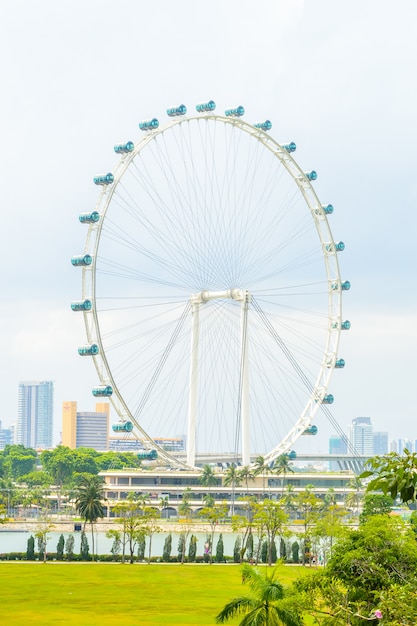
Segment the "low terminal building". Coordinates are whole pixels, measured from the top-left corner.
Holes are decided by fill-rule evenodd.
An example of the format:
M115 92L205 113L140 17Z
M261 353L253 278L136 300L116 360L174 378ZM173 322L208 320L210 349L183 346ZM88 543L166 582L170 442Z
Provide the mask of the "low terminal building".
M163 501L164 517L175 517L185 491L187 491L189 503L193 513L197 513L204 505L204 497L210 494L216 502L243 503L251 496L259 500L266 498L278 500L288 493L299 494L311 486L317 498L324 499L329 492L333 494L338 505L345 505L347 495L355 491L350 485L355 476L353 472L348 471L336 472L309 472L299 471L289 472L284 475L259 474L247 480L243 479L237 485L225 484L226 474L223 470L214 473L215 484L208 486L201 485L201 476L199 472L175 470L131 469L109 470L100 473L105 482L105 496L107 500L108 515L111 515L111 507L124 500L131 494L148 497L150 505L160 509Z

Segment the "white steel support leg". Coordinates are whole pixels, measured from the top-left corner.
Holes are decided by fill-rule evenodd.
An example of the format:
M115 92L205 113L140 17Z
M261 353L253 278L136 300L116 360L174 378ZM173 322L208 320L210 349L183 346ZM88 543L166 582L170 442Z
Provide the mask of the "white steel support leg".
M200 301L192 301L192 320L191 343L190 373L189 388L189 405L188 424L187 447L187 464L190 466L195 466L196 446L196 426L197 404L198 382L198 359L199 337L199 317Z
M241 348L242 352L241 357L242 368L241 387L241 418L242 440L242 466L250 465L250 418L249 395L249 384L248 331L248 310L250 297L248 292L244 292L245 296L242 298L241 327Z

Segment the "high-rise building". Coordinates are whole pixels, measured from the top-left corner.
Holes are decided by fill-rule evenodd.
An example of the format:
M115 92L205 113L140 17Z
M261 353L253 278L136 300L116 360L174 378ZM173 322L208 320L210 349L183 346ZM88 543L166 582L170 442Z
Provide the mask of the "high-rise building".
M373 431L373 455L383 455L388 453L389 444L388 439L388 432Z
M3 429L2 427L2 423L0 420L0 450L4 449L6 445L15 443L14 442L14 431L12 427L10 428Z
M366 455L373 456L373 433L371 419L370 417L357 417L352 420L352 424L348 428L349 442L354 452L360 455Z
M347 454L347 442L346 438L343 438L339 436L334 435L329 438L329 454L338 455L343 455ZM340 469L337 461L329 461L329 469L332 471L337 471Z
M19 383L18 404L17 443L22 444L27 447L40 448L51 448L53 441L53 405L54 387L52 381L28 381Z
M109 425L110 407L109 403L96 403L96 412L77 412L77 403L73 401L63 402L62 421L62 444L73 449L81 447L89 447L101 451L105 451L109 449Z

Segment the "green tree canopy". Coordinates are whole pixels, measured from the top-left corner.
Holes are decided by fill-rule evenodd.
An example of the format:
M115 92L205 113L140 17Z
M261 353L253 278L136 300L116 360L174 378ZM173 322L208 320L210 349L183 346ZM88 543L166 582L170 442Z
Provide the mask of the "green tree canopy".
M410 453L406 448L403 455L393 452L383 456L376 456L370 459L367 463L368 469L361 474L361 478L365 478L374 477L367 486L367 491L382 491L385 495L389 494L394 501L399 496L403 503L407 503L415 501L417 496L417 453Z
M239 626L300 626L303 622L301 615L295 606L286 600L283 586L278 580L279 565L273 568L260 570L245 563L242 568L242 582L248 586L250 591L247 595L242 595L230 601L216 617L216 623L223 623L237 615L244 615Z
M92 476L89 478L83 478L80 483L77 489L75 501L76 508L81 517L84 519L85 523L89 522L91 524L92 546L92 556L94 561L94 524L98 519L103 517L104 513L102 502L104 498L103 480L97 476Z

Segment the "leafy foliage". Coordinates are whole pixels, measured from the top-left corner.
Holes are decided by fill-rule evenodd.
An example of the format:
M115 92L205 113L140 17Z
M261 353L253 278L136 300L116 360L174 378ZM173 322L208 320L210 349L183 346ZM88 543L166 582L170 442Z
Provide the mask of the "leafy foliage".
M417 453L410 453L406 448L403 455L393 452L383 456L376 456L370 459L367 463L368 469L361 474L361 478L367 478L374 476L367 486L367 492L381 490L385 495L389 494L394 501L399 496L403 502L406 503L416 500L417 492Z
M230 601L216 617L216 623L224 623L236 615L243 614L244 616L239 626L299 626L303 623L301 615L297 608L285 599L283 586L278 580L278 567L265 569L262 571L245 563L242 568L242 583L247 584L250 592L246 595L242 595Z

